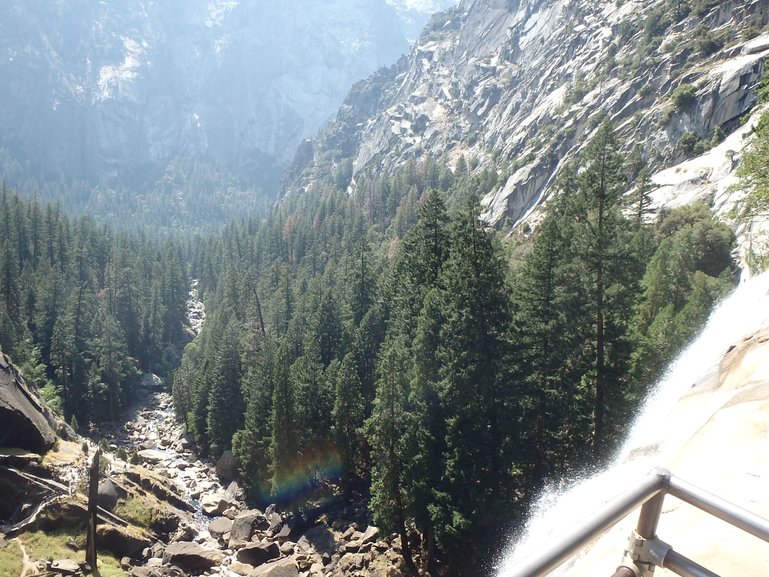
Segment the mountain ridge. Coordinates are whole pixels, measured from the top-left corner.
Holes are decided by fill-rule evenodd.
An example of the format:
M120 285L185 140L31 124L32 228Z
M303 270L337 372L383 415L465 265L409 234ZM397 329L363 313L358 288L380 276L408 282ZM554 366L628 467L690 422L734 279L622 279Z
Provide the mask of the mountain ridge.
M635 154L634 162L658 172L703 151L708 140L733 131L755 102L757 86L763 75L769 37L759 34L769 20L769 4L764 0L697 3L676 20L675 6L668 1L599 3L534 0L526 1L467 0L451 11L434 17L408 57L384 74L364 80L354 88L338 114L315 141L314 159L307 164L302 175L288 187L288 195L309 188L334 166L344 160L353 162L349 192L355 192L359 177L370 172L391 172L410 158L436 158L454 167L460 158L473 159L477 171L490 168L501 175L502 184L483 193L487 220L499 229L535 225L542 215L538 209L550 197L560 169L579 152L597 125L594 119L608 113L614 122L625 152ZM311 158L306 148L303 160Z

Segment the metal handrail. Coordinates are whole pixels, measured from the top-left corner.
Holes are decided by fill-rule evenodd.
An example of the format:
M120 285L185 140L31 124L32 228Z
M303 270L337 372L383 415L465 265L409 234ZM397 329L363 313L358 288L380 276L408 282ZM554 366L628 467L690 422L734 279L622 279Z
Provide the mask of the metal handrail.
M684 577L719 577L710 571L676 552L667 544L657 538L656 533L665 495L669 494L769 543L769 521L675 477L666 469L655 469L641 483L618 496L598 511L592 518L563 536L545 551L520 563L506 573L506 577L541 577L558 567L600 532L612 526L640 505L641 509L637 526L631 534L622 564L617 569L614 577L651 577L656 566L662 567Z

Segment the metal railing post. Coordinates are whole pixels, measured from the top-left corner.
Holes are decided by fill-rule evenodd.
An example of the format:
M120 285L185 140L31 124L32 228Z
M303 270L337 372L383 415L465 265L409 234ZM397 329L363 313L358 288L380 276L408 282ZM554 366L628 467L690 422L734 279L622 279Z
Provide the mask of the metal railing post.
M655 537L665 497L665 493L661 492L642 505L636 530L639 536L645 539L651 539Z
M622 563L616 570L612 577L652 577L656 567L663 567L683 577L717 577L719 576L673 550L669 545L658 538L656 534L666 494L670 494L689 504L769 543L769 521L701 489L674 477L666 469L656 469L637 486L623 493L599 510L591 519L560 538L548 549L513 567L511 571L505 573L505 577L541 577L556 568L599 533L613 525L634 509L641 506L637 527L631 533Z
M656 533L666 493L662 491L644 503L641 508L637 525L635 530L631 532L627 548L624 553L622 564L636 577L652 577L656 567L661 561L660 554L664 556L667 550L663 548L661 554L657 545L662 544L656 538ZM669 484L670 474L666 471L659 471L658 474L666 477Z
M670 472L660 469L656 469L637 486L621 494L597 512L591 519L562 536L547 550L514 567L511 571L506 573L504 577L535 577L544 575L557 567L593 538L595 534L613 525L650 498L665 490L670 478Z

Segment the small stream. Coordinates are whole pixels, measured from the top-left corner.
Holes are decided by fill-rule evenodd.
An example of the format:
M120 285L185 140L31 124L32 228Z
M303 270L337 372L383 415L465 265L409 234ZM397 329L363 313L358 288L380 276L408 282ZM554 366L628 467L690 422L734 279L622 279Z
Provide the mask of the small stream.
M212 518L204 514L201 499L207 495L221 495L237 507L242 508L243 504L237 500L239 491L235 485L229 490L220 483L213 464L201 461L194 452L194 440L176 420L171 394L165 391L161 379L154 375L145 375L139 395L140 399L129 412L123 425L111 435L110 444L113 449L124 448L128 454L135 453L139 464L164 479L166 485L194 510L189 516L187 525L191 531L185 529L187 537L203 542L210 539L207 528ZM193 280L187 303L187 313L191 336L197 336L201 331L205 318L205 309L198 296L198 282ZM118 473L121 469L120 462L116 461L112 469Z
M227 489L219 482L213 464L201 461L193 452L193 443L191 438L176 421L170 393L157 391L151 393L136 411L133 418L126 422L123 428L126 435L119 444L123 444L136 450L138 459L142 466L166 479L167 485L195 509L191 517L191 527L195 533L202 536L207 533L207 528L210 518L203 513L200 500L203 495L227 494ZM236 502L235 495L231 495L231 500Z

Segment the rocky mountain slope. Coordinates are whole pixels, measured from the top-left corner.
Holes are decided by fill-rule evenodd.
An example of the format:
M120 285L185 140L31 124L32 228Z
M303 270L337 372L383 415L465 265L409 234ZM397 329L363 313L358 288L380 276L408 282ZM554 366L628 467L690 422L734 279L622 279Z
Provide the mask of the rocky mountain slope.
M738 127L744 114L753 107L769 49L769 3L765 0L731 0L711 2L548 0L464 0L457 8L434 18L409 56L387 71L356 85L335 119L316 141L313 156L305 151L302 176L291 187L292 192L308 188L342 159L352 159L354 175L397 168L409 158L437 157L453 167L462 155L479 171L492 166L500 175L502 184L483 192L488 220L500 228L537 220L537 208L548 199L560 168L581 149L603 114L612 117L626 152L658 171L701 153ZM352 176L351 191L359 180Z
M448 0L418 4L377 0L257 3L230 0L121 3L65 1L61 2L4 2L0 8L0 76L4 80L0 101L0 148L7 149L3 162L17 161L27 172L51 179L80 179L131 187L148 175L156 178L176 158L203 158L246 182L270 188L302 139L310 137L336 111L351 83L394 61L408 50L407 36ZM4 171L12 181L17 173Z

